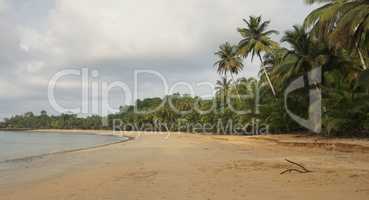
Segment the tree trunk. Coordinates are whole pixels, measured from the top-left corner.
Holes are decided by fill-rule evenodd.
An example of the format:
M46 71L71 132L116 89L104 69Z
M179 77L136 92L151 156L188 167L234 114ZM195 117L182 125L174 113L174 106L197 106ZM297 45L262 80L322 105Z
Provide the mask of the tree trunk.
M361 62L363 66L363 69L366 70L367 68L367 64L366 66L365 60L358 46L357 49Z
M310 93L309 88L310 88L309 85L308 69L305 64L303 68L304 70L303 76L304 86L305 92L307 96L308 98L309 96L309 91Z
M258 54L258 56L260 60L261 64L261 68L265 75L267 79L269 85L271 89L274 96L276 96L276 93L273 85L266 70L264 66L263 61L260 54Z
M241 100L239 92L237 87L237 83L233 76L232 72L231 74L231 77L234 84L235 84L235 88L238 99Z

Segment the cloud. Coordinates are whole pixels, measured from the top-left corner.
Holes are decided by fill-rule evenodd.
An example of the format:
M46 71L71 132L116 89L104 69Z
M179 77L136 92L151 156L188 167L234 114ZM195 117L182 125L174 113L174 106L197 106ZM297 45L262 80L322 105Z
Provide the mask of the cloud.
M206 50L209 46L228 39L234 40L237 35L236 31L237 26L242 25L241 19L253 14L258 15L264 13L266 19L272 19L278 29L285 29L286 23L291 22L287 19L305 13L293 7L297 5L302 8L302 2L289 5L280 1L261 0L257 2L236 0L231 3L224 0L206 0L202 1L194 0L183 1L163 0L152 1L148 0L140 0L136 1L130 0L123 1L111 0L104 1L94 0L61 0L55 2L55 7L49 13L47 17L47 30L23 30L22 45L33 51L47 53L58 60L62 58L67 62L84 63L90 61L94 61L114 59L127 59L154 58L160 57L164 59L189 55L193 55ZM283 15L279 15L281 11L285 11Z
M206 81L215 82L217 75L214 69L213 64L216 59L213 54L221 43L228 41L235 43L240 39L236 31L237 27L244 26L241 18L246 18L250 15L260 15L272 21L271 28L276 29L282 32L294 24L301 23L304 17L311 9L303 4L303 0L261 0L257 1L251 0L189 0L185 1L161 0L105 0L42 0L38 1L16 0L0 0L0 84L1 93L0 100L4 105L2 112L4 116L16 112L25 112L24 107L18 104L33 104L25 108L40 109L47 104L47 88L48 80L58 71L68 68L78 69L84 67L98 70L102 79L110 81L118 80L126 82L132 88L134 69L150 69L159 71L172 83L179 80L189 82L193 84L199 81ZM76 95L80 90L73 81L69 79L70 83L63 83L65 87L72 86L69 90L63 90L59 92L58 96L68 96L71 102L79 102L80 95ZM245 62L246 68L240 76L256 76L258 71L257 63ZM142 88L143 96L163 95L151 89L157 84L154 80L148 80L148 87ZM18 100L14 101L5 101L11 97ZM13 94L14 89L19 92ZM280 36L274 37L277 41Z
M1 14L7 9L7 5L5 0L0 0L0 14Z

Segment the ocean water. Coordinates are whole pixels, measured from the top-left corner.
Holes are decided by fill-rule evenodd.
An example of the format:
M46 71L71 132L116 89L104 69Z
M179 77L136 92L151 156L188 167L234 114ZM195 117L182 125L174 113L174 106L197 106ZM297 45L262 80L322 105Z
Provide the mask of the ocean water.
M6 162L10 162L16 160L53 153L87 148L114 143L128 139L123 137L110 136L87 134L76 134L48 133L39 133L23 131L24 132L10 132L0 131L0 163Z

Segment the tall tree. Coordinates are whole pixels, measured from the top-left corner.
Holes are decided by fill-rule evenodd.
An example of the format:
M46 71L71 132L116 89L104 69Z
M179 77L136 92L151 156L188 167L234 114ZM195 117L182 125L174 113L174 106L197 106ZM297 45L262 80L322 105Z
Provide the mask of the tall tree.
M216 83L216 87L217 95L219 95L221 98L221 105L222 109L224 109L227 102L227 100L231 87L232 82L225 77L221 78L223 79L217 81Z
M260 59L261 67L262 72L264 73L267 79L269 85L274 95L276 95L275 89L265 68L263 64L262 54L267 52L271 52L273 48L277 48L278 44L269 37L273 34L278 34L278 32L274 30L267 30L267 29L271 21L263 21L261 16L257 17L251 16L250 15L249 20L244 19L243 21L248 25L244 28L238 28L238 32L242 35L242 39L239 43L239 54L247 58L251 53L251 59L252 61L255 55Z
M312 33L319 35L321 37L326 37L330 40L330 44L339 48L344 47L351 49L355 49L362 63L363 69L367 69L367 65L364 58L369 56L368 46L369 46L369 0L305 0L305 2L309 4L320 3L324 3L324 5L316 9L307 16L304 23L306 28L312 28ZM365 53L362 52L363 48Z
M244 66L242 60L242 58L238 55L237 51L237 47L232 45L228 42L226 42L220 46L218 51L214 54L220 59L214 64L217 68L217 72L225 76L229 73L232 75L237 74L242 70Z
M308 72L313 68L318 66L317 60L320 56L321 52L318 45L312 41L308 33L306 32L303 26L294 25L292 30L286 31L285 35L282 38L282 42L286 42L290 45L292 49L288 51L285 57L289 56L293 56L296 60L295 59L294 64L291 69L296 73L302 72L303 76L305 90L308 96L309 92L309 85ZM292 75L288 74L290 76Z
M289 66L292 62L288 59L285 59L285 56L288 51L286 48L277 48L272 50L272 51L265 54L264 53L263 60L263 65L264 65L267 72L269 73L271 81L273 82L277 93L279 92L277 91L284 89L283 86L289 81L285 80L291 76L287 73L291 67Z
M258 85L259 83L257 79L253 78L240 78L235 86L237 88L238 88L239 93L243 95L247 95L247 98L242 99L242 102L239 102L244 105L244 110L251 110L252 117L253 117L257 114L258 108L258 103L259 89Z

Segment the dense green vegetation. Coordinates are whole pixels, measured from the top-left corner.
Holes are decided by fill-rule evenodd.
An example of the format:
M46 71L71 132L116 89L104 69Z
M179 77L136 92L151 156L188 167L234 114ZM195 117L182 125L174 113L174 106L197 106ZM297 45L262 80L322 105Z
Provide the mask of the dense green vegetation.
M19 115L12 117L9 119L5 119L4 122L0 123L0 128L16 128L39 129L51 129L49 128L56 129L100 129L104 128L102 125L102 118L99 116L93 116L85 118L78 118L77 115L71 114L63 114L59 116L51 116L47 115L46 111L42 111L38 116L31 112L26 113L23 115Z
M225 133L247 133L258 134L254 126L262 127L272 132L307 131L291 119L285 108L285 99L284 93L290 84L299 77L303 77L303 87L288 95L287 105L293 113L305 118L308 116L309 102L309 95L312 90L320 90L322 95L322 128L321 135L330 136L369 136L369 72L368 68L369 58L369 0L305 0L307 4L319 3L323 5L310 13L302 24L292 26L290 30L282 34L281 42L273 41L272 36L281 33L267 29L271 21L263 21L263 17L250 17L245 21L245 27L237 28L240 35L240 42L235 45L225 42L215 54L219 58L215 63L217 72L223 77L217 82L216 95L213 99L202 99L185 95L174 94L163 98L157 98L138 100L135 105L123 107L120 113L107 116L109 124L103 125L102 117L96 116L85 118L79 118L75 115L49 116L44 112L37 116L31 113L6 119L0 126L15 128L71 128L94 129L112 128L114 124L114 119L120 119L119 124L130 125L124 128L131 130L148 130L199 131ZM249 58L253 61L255 56L261 63L259 80L242 78L235 81L234 76L244 69L243 59ZM322 71L321 81L313 83L309 82L309 72L318 68ZM134 111L149 111L154 109L164 101L164 106L152 113L141 114ZM234 127L230 130L224 128L230 120L239 127ZM250 112L234 112L234 110Z

